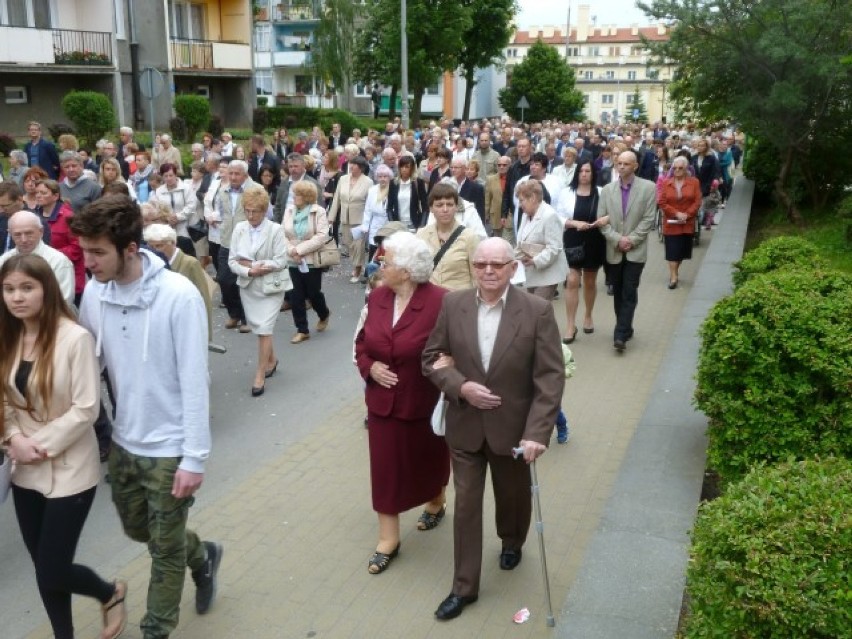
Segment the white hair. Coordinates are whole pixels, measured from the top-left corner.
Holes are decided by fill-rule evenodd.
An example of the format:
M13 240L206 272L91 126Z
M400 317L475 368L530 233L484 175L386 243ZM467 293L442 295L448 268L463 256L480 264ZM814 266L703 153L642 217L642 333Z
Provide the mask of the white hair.
M119 134L124 134L132 136L134 133L132 128L127 126L121 126L119 130Z
M408 232L397 232L384 240L383 245L386 251L391 250L394 254L394 265L408 272L412 281L418 284L428 282L433 269L433 257L431 251L425 241Z
M199 150L203 151L204 149L203 145L200 143L193 143L191 147L191 151Z
M164 133L160 135L160 139L162 143L162 141L167 141L171 142L172 140L171 136L168 133Z
M146 242L168 242L176 245L177 235L175 229L168 225L164 224L151 224L144 228L143 233L143 237Z
M228 165L229 168L233 168L238 169L243 173L247 174L248 170L248 165L247 161L235 159L230 161Z
M14 158L21 166L28 166L28 158L27 153L19 149L15 149L10 152L9 155L10 158Z
M28 210L22 210L13 214L8 221L8 226L11 231L11 226L32 225L37 226L40 230L44 227L40 216Z

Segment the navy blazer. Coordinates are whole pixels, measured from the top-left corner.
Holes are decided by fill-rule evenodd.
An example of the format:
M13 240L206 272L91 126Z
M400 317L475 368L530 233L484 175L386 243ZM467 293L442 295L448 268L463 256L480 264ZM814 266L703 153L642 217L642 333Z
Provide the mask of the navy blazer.
M696 176L700 180L702 197L706 197L710 192L713 180L719 178L720 174L720 169L718 161L714 154L711 152L704 156L700 170L697 163L698 155L692 156L691 163Z
M473 203L480 217L484 223L485 217L485 196L484 187L476 181L466 179L462 185L459 192L459 196L465 200Z
M409 214L411 223L415 228L419 228L425 225L429 212L427 201L428 191L426 184L421 178L411 178L412 196L410 200L410 207ZM398 196L399 192L399 178L395 178L390 183L388 191L387 204L387 213L389 221L400 221Z
M49 141L41 138L37 148L37 159L35 164L46 171L50 179L57 180L60 172L59 159L56 147ZM27 155L28 162L32 168L33 163L30 161L32 142L28 142L24 147L24 151Z

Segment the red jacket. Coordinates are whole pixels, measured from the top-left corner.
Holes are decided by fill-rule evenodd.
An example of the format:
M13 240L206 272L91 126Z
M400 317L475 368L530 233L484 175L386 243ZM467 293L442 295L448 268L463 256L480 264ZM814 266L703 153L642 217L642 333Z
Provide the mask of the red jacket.
M83 252L79 245L77 238L71 233L69 225L70 220L73 216L73 211L70 205L58 200L49 218L45 219L50 228L50 246L66 255L73 264L75 277L75 294L81 294L86 283Z
M658 204L663 213L663 234L669 235L693 234L695 230L695 220L701 205L702 197L700 183L698 179L691 177L685 178L681 190L681 194L679 198L674 182L675 178L671 177L665 180L658 197ZM672 224L668 221L675 218L677 212L687 213L688 218L685 224Z

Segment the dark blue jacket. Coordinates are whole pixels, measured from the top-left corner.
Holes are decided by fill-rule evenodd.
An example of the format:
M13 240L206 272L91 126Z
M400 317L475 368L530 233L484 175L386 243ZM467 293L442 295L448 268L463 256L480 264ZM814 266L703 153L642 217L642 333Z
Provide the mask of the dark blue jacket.
M59 159L55 146L50 142L42 137L36 147L37 157L34 163L31 158L32 142L28 142L24 147L24 151L27 155L28 160L30 167L34 166L38 166L46 171L50 179L57 180L60 172Z

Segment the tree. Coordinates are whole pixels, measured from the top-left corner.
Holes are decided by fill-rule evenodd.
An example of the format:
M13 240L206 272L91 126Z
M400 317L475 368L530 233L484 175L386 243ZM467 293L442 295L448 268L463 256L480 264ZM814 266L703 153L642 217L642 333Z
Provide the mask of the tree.
M573 71L562 58L555 48L544 44L540 38L530 48L524 60L516 66L512 74L510 85L499 91L499 102L501 107L515 119L520 119L520 109L516 106L523 95L531 105L524 113L525 120L538 121L548 119L558 119L569 121L582 119L584 100L582 95L575 87L575 75Z
M354 65L353 58L360 31L359 24L363 22L363 5L347 0L326 0L323 12L314 34L314 43L312 59L312 71L322 79L326 86L334 86L341 97L341 108L351 111L351 88L354 75Z
M444 71L454 70L458 65L459 53L464 47L463 37L472 22L469 13L457 0L407 0L408 71L410 92L413 96L411 119L413 125L419 124L423 96L427 88L439 82ZM400 87L401 70L400 59L400 27L401 17L399 0L374 0L367 8L367 18L356 53L356 78L366 83L378 81L387 86Z
M517 3L513 0L463 0L463 4L467 7L471 18L471 26L463 36L464 47L459 54L459 66L465 78L466 84L462 120L469 119L472 92L476 83L474 71L503 62L503 50L508 44L514 29L513 20L517 10Z
M648 118L646 107L639 92L638 84L635 88L634 92L628 99L626 120L636 123L639 122L647 122Z
M210 102L206 97L198 95L186 94L176 96L174 102L174 108L177 116L185 121L187 130L185 142L189 143L194 142L197 133L205 128L209 122L210 118Z
M778 171L773 191L793 223L802 222L799 189L808 194L814 207L821 208L846 185L852 164L849 154L836 152L852 140L852 100L852 67L843 64L842 56L848 53L852 30L852 3L823 0L796 2L789 0L718 0L710 3L691 0L651 0L637 4L649 15L673 25L669 41L645 43L658 60L670 60L679 66L678 82L671 87L673 100L686 105L707 121L734 120L761 144L774 149Z
M115 126L115 113L110 99L102 93L91 91L72 91L65 95L62 101L62 107L65 114L71 121L82 143L92 148L96 142Z

